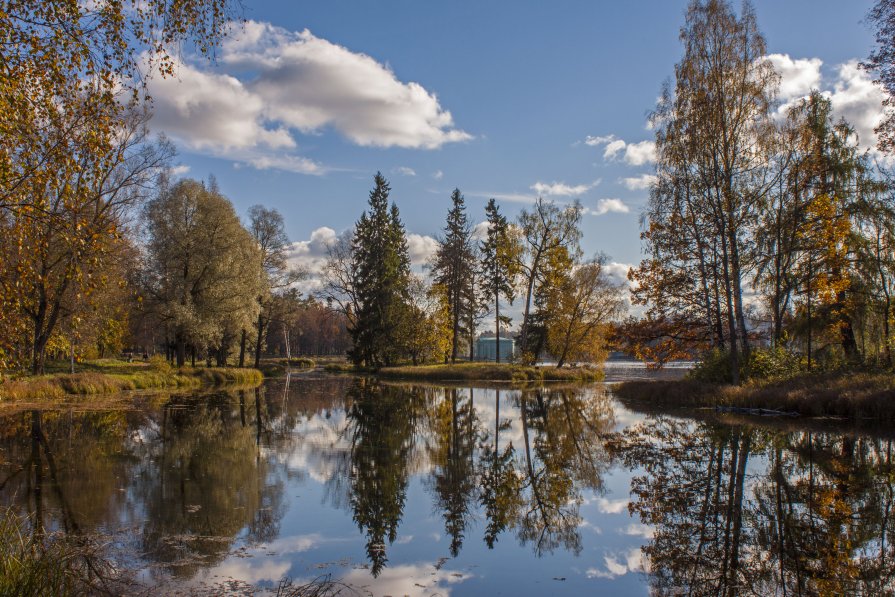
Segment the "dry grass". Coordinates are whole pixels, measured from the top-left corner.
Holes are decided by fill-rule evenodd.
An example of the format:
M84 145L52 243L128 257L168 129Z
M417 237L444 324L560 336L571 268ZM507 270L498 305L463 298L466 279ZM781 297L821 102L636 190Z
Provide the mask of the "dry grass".
M474 362L442 365L386 367L378 370L377 376L387 379L405 379L435 381L492 381L515 382L548 381L599 381L603 379L603 373L600 369L584 368L565 368L525 366L521 365Z
M857 419L895 420L895 375L888 373L851 373L835 374L804 375L781 381L749 384L740 387L687 380L669 381L639 381L627 382L617 385L614 391L621 399L665 407L696 407L719 406L771 409L815 417L841 417Z
M204 386L239 385L259 385L263 379L261 372L255 369L186 367L178 369L167 367L153 367L142 364L134 364L127 368L117 364L103 372L103 368L74 374L51 374L3 382L0 386L0 401L46 401L63 400L78 397L114 394L132 390L182 388L196 388Z

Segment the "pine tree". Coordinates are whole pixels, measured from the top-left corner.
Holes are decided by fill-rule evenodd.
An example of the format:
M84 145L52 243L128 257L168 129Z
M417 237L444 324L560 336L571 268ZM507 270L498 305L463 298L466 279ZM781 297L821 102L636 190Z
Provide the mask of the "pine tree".
M464 197L456 188L451 195L452 206L447 215L444 238L440 241L434 260L433 267L434 283L441 285L446 289L452 329L452 339L451 360L456 361L461 334L473 335L474 315L477 309L475 291L476 261L472 243L471 230L466 216Z
M370 194L368 211L364 212L356 225L351 244L351 274L358 304L358 311L351 332L353 347L349 355L354 363L375 367L392 364L403 354L401 333L406 327L403 323L408 314L410 262L404 229L397 206L393 203L389 209L388 196L391 188L380 172L374 177L375 187Z
M508 325L509 319L500 315L500 299L504 297L511 305L515 297L514 281L518 273L518 263L521 252L521 247L517 239L512 236L506 217L501 214L493 197L486 206L486 214L488 226L487 237L480 243L482 287L482 299L488 310L493 304L495 316L496 362L500 363L500 326L502 321Z

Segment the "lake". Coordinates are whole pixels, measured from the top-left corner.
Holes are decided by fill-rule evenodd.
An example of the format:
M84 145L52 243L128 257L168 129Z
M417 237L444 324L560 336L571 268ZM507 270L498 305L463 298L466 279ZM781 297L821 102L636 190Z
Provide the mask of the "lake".
M35 525L93 541L116 567L130 571L137 591L190 594L273 592L283 577L299 584L315 579L337 581L342 595L639 595L652 593L735 594L883 594L895 592L895 471L888 432L825 422L720 416L711 411L641 412L624 407L603 384L520 389L390 383L310 373L268 381L259 389L192 394L146 394L130 410L100 411L71 409L21 412L0 416L0 504L34 514ZM656 375L635 367L609 366L608 381Z

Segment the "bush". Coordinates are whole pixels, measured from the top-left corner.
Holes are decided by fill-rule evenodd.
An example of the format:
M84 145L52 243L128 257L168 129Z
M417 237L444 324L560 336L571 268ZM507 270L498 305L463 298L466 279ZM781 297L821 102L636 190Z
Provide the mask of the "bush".
M801 372L803 361L801 356L790 352L780 347L773 348L753 348L750 352L748 359L740 359L740 381L753 380L771 380L786 379L797 375ZM713 349L703 354L701 358L687 376L690 380L713 383L733 383L730 367L730 351Z
M149 357L149 367L150 369L159 373L166 374L170 373L172 368L170 364L162 355L157 354Z

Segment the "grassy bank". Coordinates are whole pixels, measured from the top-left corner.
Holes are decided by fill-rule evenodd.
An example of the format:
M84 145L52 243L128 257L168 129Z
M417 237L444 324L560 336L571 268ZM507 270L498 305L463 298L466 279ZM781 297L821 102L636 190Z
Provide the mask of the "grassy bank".
M25 401L60 400L71 397L110 394L132 390L211 387L226 385L259 385L263 379L262 373L256 369L189 367L173 368L165 364L127 363L119 361L109 361L104 363L93 363L85 366L86 371L73 374L57 373L6 381L0 384L0 401Z
M615 393L625 402L670 408L681 407L709 407L720 406L740 408L775 410L816 417L838 417L895 421L895 375L888 373L838 373L806 375L770 382L755 382L740 386L702 382L687 379L672 381L634 381L622 383L615 387Z
M350 373L370 373L385 379L417 380L426 381L490 381L513 382L552 381L599 381L603 379L603 373L600 369L582 368L565 368L525 366L516 364L501 364L480 362L452 364L386 367L376 370L357 368L347 365L331 365L326 367L326 371Z

